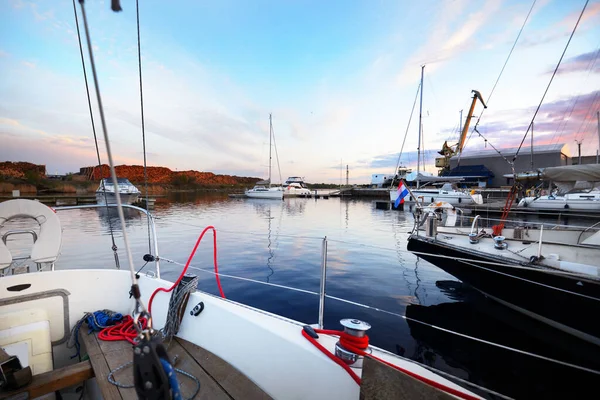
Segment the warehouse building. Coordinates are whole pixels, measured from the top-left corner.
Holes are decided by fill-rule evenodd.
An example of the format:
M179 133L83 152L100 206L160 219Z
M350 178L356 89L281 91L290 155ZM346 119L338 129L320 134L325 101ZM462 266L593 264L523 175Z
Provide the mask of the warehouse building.
M451 171L456 168L463 169L468 166L484 166L486 170L490 172L486 181L486 186L496 187L512 185L514 179L503 176L513 172L510 165L505 159L512 161L518 148L501 149L502 156L497 153L493 148L488 147L482 150L468 151L464 152L460 157L456 156L450 159L450 165ZM567 144L562 144L540 145L533 147L533 169L566 165L571 165L571 154ZM522 147L515 162L515 172L524 172L532 170L531 166L532 158L530 147Z

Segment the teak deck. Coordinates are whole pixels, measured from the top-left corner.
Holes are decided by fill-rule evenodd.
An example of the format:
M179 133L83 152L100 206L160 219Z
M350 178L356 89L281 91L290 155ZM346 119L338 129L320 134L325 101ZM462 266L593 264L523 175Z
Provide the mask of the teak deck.
M266 393L239 371L225 361L204 349L189 342L175 337L171 342L167 350L171 359L177 356L175 367L194 375L201 382L201 387L196 399L272 399ZM85 346L99 386L105 400L130 399L138 399L134 388L126 389L120 388L108 382L107 377L110 372L133 359L132 347L128 342L122 341L110 342L98 340L96 334L90 335L82 331L80 335ZM189 398L195 389L196 383L187 377L177 374L183 398ZM132 367L128 366L114 374L114 379L118 382L124 384L133 384Z

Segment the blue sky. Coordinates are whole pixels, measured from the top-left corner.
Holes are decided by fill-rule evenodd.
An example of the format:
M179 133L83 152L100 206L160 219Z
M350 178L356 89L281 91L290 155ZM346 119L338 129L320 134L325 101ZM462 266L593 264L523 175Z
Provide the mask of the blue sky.
M397 160L419 79L420 65L425 64L423 127L428 171L435 172L432 161L445 139L455 141L460 109L468 109L471 89L477 89L487 99L532 2L492 0L414 1L270 1L183 1L167 5L163 2L144 0L140 5L144 92L148 158L149 165L265 177L268 151L268 114L272 113L282 176L301 175L311 182L338 182L340 164L349 165L351 182L367 183L372 173L392 173ZM72 2L11 0L0 3L0 160L27 161L46 164L49 173L74 171L96 161L76 33ZM480 122L479 129L497 148L516 146L524 134L585 1L537 0L527 25ZM135 10L134 1L122 1L123 13L111 13L109 1L88 1L86 5L111 141L119 163L142 164ZM536 121L535 144L566 143L574 152L576 140L583 140L584 154L594 154L599 146L595 115L600 106L600 0L590 2ZM402 160L406 166L416 166L417 119L412 120ZM484 149L484 141L473 135L464 151Z

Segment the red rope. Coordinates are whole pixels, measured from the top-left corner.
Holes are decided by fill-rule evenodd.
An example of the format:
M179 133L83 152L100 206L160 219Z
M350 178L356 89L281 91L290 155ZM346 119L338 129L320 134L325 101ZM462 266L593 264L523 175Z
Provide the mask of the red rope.
M115 325L108 327L104 329L99 332L98 337L100 340L109 341L115 341L126 340L132 344L136 344L135 339L138 335L137 331L134 326L132 316L126 315L121 322ZM142 317L139 321L143 329L145 329L147 324L147 319Z
M179 277L175 283L168 289L162 288L157 288L152 294L149 300L148 307L148 312L151 314L152 303L155 296L158 292L163 292L167 293L172 291L181 281L187 270L196 252L198 247L201 242L203 237L208 230L213 230L213 254L214 268L216 280L219 291L222 298L225 298L224 292L223 292L218 272L217 251L217 236L216 229L212 226L207 226L200 234L194 247Z
M370 357L418 380L433 387L466 400L476 400L478 397L470 395L427 378L410 371L388 362L364 351L368 346L368 336L360 338L350 335L342 331L315 329L313 330L317 333L339 336L340 342L344 348L356 354L366 357ZM339 358L334 355L303 330L302 335L332 360L345 369L359 386L361 383L361 379L350 367Z

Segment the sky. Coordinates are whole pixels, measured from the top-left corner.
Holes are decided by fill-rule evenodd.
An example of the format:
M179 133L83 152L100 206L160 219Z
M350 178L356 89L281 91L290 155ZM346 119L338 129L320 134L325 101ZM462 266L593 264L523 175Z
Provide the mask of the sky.
M489 108L477 104L474 115L479 116L478 133L469 134L464 152L515 147L522 141L586 1L577 0L504 1L500 0L344 1L180 1L172 3L148 0L140 1L140 28L147 165L266 178L269 149L269 113L274 120L273 181L301 175L309 182L339 182L348 164L350 183L368 183L374 173L393 174L406 135L401 164L415 169L417 160L419 101L409 119L424 65L422 127L426 170L435 174L434 160L444 141L457 143L461 109L465 119L473 89L480 91ZM78 172L79 168L97 163L72 1L61 0L10 0L0 2L0 161L27 161L46 165L48 173ZM122 0L122 13L111 12L110 1L89 1L85 4L111 148L117 164L143 164L143 156L135 0ZM580 141L583 155L594 155L600 146L596 114L600 107L600 0L590 0L534 122L534 145L565 143L573 156ZM102 163L107 161L79 5L77 9ZM533 10L495 88L495 83L533 3Z

